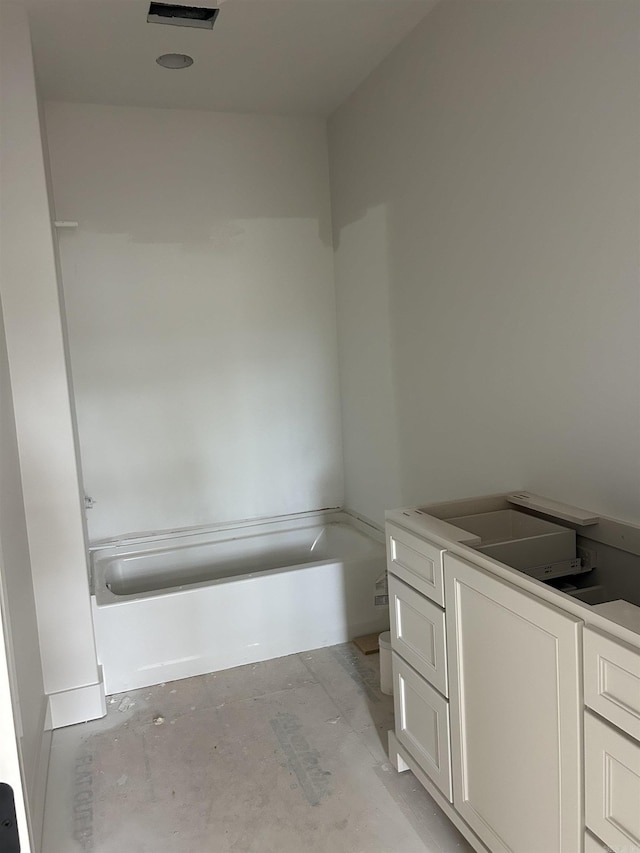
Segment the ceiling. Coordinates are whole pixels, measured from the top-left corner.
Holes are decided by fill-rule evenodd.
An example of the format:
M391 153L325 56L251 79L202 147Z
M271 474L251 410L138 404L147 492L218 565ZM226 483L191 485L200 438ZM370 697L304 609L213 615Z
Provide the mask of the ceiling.
M37 74L44 99L124 105L290 115L329 115L434 6L437 0L227 0L221 6L213 31L146 23L149 0L25 0L29 9ZM171 71L155 64L156 57L167 52L186 53L195 58L193 67ZM206 0L191 0L192 5L220 5Z

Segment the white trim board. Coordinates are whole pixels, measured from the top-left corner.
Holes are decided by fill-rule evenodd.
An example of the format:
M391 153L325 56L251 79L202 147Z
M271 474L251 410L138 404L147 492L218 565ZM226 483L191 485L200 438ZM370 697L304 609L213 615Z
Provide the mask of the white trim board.
M36 850L40 850L42 846L42 836L43 832L47 782L52 738L52 732L47 726L49 714L49 704L48 697L45 697L42 704L41 717L42 734L33 787L30 798L31 804L31 815L32 831Z
M100 682L55 693L49 694L48 701L47 728L56 729L106 716L106 704L104 684L101 671Z

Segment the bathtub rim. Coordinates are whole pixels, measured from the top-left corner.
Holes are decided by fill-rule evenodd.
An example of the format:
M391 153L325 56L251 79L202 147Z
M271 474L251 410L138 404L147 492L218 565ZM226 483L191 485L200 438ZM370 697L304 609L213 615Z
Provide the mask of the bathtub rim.
M246 573L241 575L211 579L143 592L120 595L112 592L106 585L105 574L111 560L143 553L148 550L167 550L211 544L228 539L244 539L247 531L251 531L250 535L257 535L303 529L316 525L322 527L332 524L342 524L355 530L376 544L384 546L384 532L351 514L343 511L322 511L253 521L249 523L237 522L229 525L223 524L196 532L180 533L173 531L171 535L156 534L146 537L137 537L133 540L123 539L110 547L94 547L90 549L90 577L91 593L97 607L108 607L127 604L136 600L162 597L172 594L185 593L224 583L235 583L284 572L298 571L324 564L330 565L341 561L334 557ZM231 531L242 531L242 535L228 537L224 535ZM157 548L163 542L173 543L166 548Z
M380 542L384 542L384 527L373 522L346 509L335 508L284 515L246 519L220 523L139 533L133 533L89 543L88 550L92 562L96 552L101 551L112 553L114 557L124 549L133 553L144 550L155 542L179 539L192 539L194 545L201 536L204 543L212 535L231 530L277 525L279 529L285 529L309 526L309 522L314 519L324 519L326 524L332 521L343 521Z

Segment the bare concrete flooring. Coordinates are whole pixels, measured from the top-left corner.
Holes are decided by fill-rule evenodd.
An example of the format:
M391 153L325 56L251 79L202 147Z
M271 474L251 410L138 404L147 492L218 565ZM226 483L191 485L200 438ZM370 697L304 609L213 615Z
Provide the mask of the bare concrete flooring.
M110 697L107 718L54 732L48 789L43 853L298 853L472 853L469 846L409 771L398 775L386 758L386 732L393 727L393 700L379 691L379 655L364 656L350 643Z

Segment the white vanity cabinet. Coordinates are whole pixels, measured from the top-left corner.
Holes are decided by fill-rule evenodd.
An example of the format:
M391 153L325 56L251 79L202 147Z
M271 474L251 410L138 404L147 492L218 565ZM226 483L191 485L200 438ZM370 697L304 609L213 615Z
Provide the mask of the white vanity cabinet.
M491 851L502 853L579 853L584 833L581 800L582 701L580 687L580 620L448 552L444 557L454 801L454 808Z
M389 757L399 771L410 769L478 853L640 853L640 612L636 604L605 591L606 573L613 571L623 591L631 587L629 576L619 574L640 567L640 528L525 493L490 495L442 504L388 511L386 524L396 731L389 733ZM566 538L556 518L577 527L582 555L552 549L539 565L540 549ZM546 578L563 579L564 594L539 580ZM531 513L522 520L513 509L514 503ZM581 561L598 559L596 575L588 576L593 566ZM552 518L542 524L536 513ZM603 596L590 605L588 596Z
M477 850L498 853L581 853L583 841L581 754L583 709L581 692L580 633L581 621L482 570L434 543L392 524L387 524L387 540L395 717L395 731L389 737L390 757L399 770L411 768L431 793L437 790L454 806L450 814Z

